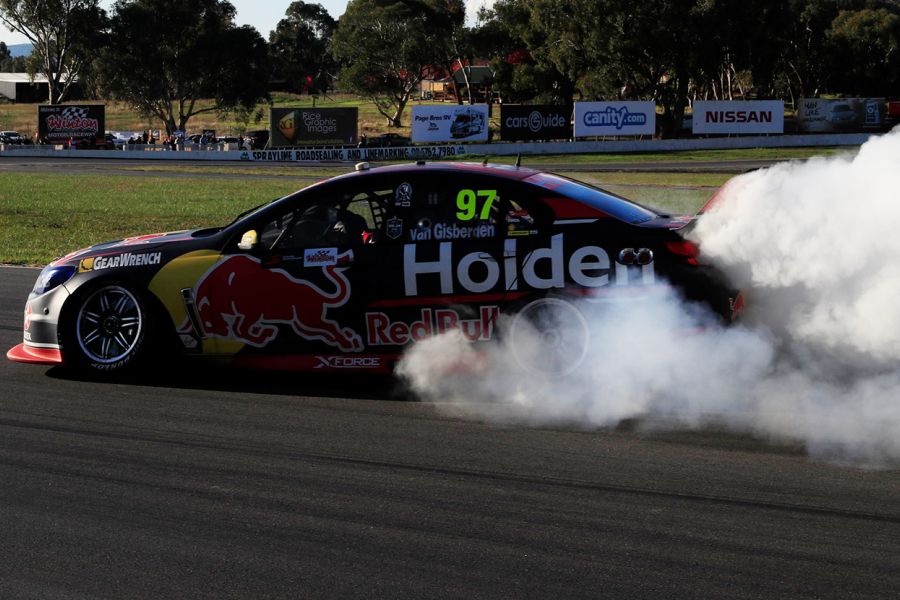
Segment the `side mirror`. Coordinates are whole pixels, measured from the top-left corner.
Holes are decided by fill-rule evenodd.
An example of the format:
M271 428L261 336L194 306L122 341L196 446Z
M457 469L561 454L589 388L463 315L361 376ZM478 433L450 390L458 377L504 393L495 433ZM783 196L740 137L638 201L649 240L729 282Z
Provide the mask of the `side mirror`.
M239 250L249 251L254 250L258 244L258 235L255 230L251 230L244 233L238 245Z

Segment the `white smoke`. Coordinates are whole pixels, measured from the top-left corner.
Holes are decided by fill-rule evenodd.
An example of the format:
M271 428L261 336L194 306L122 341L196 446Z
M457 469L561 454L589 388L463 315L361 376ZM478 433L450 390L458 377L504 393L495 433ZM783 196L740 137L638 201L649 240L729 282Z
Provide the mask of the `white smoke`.
M460 335L447 334L414 345L398 369L416 394L454 415L509 423L566 425L581 428L607 427L635 417L647 426L688 427L723 425L771 438L802 441L812 455L883 465L900 464L900 129L867 142L855 156L785 163L733 179L719 201L701 220L692 234L708 260L726 270L748 297L748 311L740 325L723 327L700 307L680 300L673 292L639 303L579 302L592 343L578 370L559 378L548 375L544 367L578 359L565 354L572 342L556 347L554 339L522 327L509 327L513 318L505 317L498 330L507 333L494 346L473 346Z

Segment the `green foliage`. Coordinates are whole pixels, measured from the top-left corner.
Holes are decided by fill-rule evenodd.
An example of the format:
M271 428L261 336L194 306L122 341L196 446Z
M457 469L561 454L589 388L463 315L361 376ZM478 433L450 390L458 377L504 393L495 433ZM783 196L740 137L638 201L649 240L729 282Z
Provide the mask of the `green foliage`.
M119 0L114 6L108 42L98 62L98 72L101 88L112 97L128 101L147 116L154 116L165 122L167 131L184 130L190 117L207 112L223 113L238 108L253 109L259 100L267 98L269 76L268 51L265 41L252 26L234 27L235 8L225 0ZM213 99L212 103L197 103L200 98Z
M464 16L459 0L351 0L332 39L333 56L342 64L340 79L346 89L370 98L391 126L399 128L404 109L424 77L433 71L434 67L448 64L453 53L453 32L462 27Z
M331 86L331 80L336 70L336 64L330 55L330 42L336 25L335 21L321 4L313 4L300 1L295 1L290 4L286 12L286 17L279 22L269 38L269 51L276 79L283 79L289 91L300 93L306 91L310 93L327 92Z
M8 47L4 42L0 42L0 72L12 73L13 72L26 72L27 57L23 56L13 57Z
M90 64L90 58L101 42L106 22L105 12L100 8L98 0L0 0L0 21L10 29L25 36L34 47L31 57L26 60L25 66L29 72L44 74L49 82L48 102L53 103L63 101L75 82L85 75Z
M828 40L832 46L832 85L848 93L869 96L884 95L886 91L896 92L900 87L900 9L883 7L839 12L828 32Z

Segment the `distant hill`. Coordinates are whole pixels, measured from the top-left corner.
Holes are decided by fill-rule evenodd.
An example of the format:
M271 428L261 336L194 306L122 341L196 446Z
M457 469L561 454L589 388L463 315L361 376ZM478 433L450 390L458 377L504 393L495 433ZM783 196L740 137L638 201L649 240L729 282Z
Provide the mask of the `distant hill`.
M9 45L8 48L10 52L12 57L26 56L30 55L33 49L33 45L27 43L25 44Z

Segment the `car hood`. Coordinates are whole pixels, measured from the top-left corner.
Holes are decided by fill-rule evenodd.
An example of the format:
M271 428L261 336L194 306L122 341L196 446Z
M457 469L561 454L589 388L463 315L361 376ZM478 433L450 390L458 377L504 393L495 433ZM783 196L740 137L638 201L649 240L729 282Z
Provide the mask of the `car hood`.
M54 261L52 265L59 265L76 263L81 260L87 258L124 252L143 252L154 249L164 245L191 240L198 229L145 235L97 244L68 254Z

